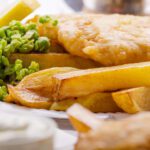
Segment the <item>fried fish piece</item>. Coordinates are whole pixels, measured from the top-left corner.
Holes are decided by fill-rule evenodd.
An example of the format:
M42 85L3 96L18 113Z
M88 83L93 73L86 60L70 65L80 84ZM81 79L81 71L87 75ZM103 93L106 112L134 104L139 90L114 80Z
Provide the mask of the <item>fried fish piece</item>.
M80 106L76 105L69 108L68 113L70 120L76 129L80 132L78 141L75 147L75 150L149 150L150 148L150 132L149 128L150 124L150 114L149 112L145 112L138 114L119 120L102 120L97 119L95 115L89 112L85 109ZM88 121L91 119L93 121Z
M139 62L146 61L150 60L150 17L144 17L128 15L87 15L73 15L67 18L63 19L62 20L63 16L59 17L58 32L58 40L68 52L74 55L90 58L100 63L105 66L119 65L122 64Z
M121 65L121 64L141 62L150 60L150 17L148 16L119 15L119 14L108 15L98 14L88 14L78 15L72 14L74 15L67 15L51 16L57 19L58 23L57 27L53 27L49 24L38 24L39 30L40 35L48 36L54 43L61 45L65 50L74 55L92 59L96 61L105 66ZM31 20L30 21L38 22L39 15Z

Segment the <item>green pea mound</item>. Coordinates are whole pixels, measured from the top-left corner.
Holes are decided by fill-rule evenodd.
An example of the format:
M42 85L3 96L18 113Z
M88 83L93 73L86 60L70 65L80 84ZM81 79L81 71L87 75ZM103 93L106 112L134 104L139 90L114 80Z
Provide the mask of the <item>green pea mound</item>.
M46 53L50 47L51 46L50 41L47 37L41 37L38 32L37 27L35 23L31 23L23 24L21 22L17 21L11 21L8 26L1 27L0 30L0 100L3 100L7 94L7 84L11 84L15 85L16 84L24 78L25 76L35 72L39 71L39 64L33 61L26 69L25 67L24 69L22 60L16 60L14 64L10 63L8 57L9 59L10 54L15 53ZM50 17L46 16L41 16L43 17L39 18L39 23L46 23L51 22L56 26L58 22L56 21L58 20L52 20Z

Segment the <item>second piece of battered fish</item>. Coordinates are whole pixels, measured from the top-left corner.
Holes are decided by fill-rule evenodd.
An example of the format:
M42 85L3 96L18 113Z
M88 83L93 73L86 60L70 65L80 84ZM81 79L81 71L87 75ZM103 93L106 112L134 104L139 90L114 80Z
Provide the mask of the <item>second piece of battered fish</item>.
M78 56L90 58L106 66L118 65L128 63L140 62L150 60L150 17L144 17L125 15L71 15L73 16L67 17L63 20L63 15L58 19L60 19L58 27L58 40L65 48L68 52L74 55L78 55Z
M78 150L150 150L150 132L149 128L150 124L150 115L149 111L144 113L138 114L128 118L116 121L112 120L113 121L100 121L99 125L100 126L86 133L80 133L80 135L75 149Z

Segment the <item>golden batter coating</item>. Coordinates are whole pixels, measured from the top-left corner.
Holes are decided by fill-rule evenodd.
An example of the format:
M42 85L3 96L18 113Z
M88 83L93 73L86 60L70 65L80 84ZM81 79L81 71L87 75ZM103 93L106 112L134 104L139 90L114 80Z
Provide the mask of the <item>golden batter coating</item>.
M149 150L150 148L150 132L149 128L150 124L150 113L146 112L148 113L142 113L137 115L133 115L133 116L126 119L121 120L117 121L104 121L100 122L100 126L97 128L88 132L89 133L80 133L79 139L76 145L76 150Z
M60 19L58 27L58 40L65 48L68 52L74 55L78 55L78 56L90 58L106 66L118 65L122 64L146 61L150 60L150 17L145 17L126 15L120 15L114 14L116 15L80 15L64 16L66 17L60 16L59 19Z
M48 24L39 24L39 31L40 35L44 35L50 37L52 43L61 44L65 48L67 52L78 56L92 59L96 61L105 66L121 65L121 64L141 62L150 60L150 17L146 16L121 15L117 14L109 15L97 14L75 14L71 15L64 15L52 16L53 18L58 19L59 22L57 27L54 27ZM30 21L37 22L38 16L37 16Z

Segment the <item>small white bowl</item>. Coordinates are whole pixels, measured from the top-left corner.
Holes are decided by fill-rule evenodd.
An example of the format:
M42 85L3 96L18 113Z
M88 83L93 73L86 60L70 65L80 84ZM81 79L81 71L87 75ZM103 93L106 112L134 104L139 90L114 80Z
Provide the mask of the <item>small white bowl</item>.
M54 142L54 136L56 132L57 127L55 122L52 120L47 118L43 118L35 116L33 116L29 113L30 114L14 114L6 112L1 112L0 115L0 150L53 150Z

